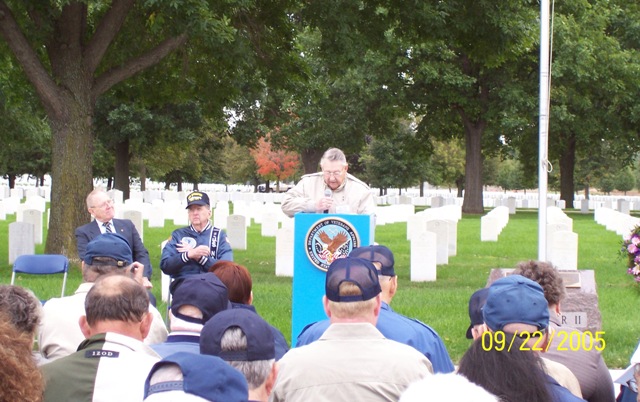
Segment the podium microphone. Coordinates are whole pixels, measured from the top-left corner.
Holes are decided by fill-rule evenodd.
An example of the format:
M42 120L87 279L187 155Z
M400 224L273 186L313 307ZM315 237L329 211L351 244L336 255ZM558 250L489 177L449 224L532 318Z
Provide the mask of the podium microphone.
M332 198L332 193L331 189L326 188L324 192L324 196L327 198ZM326 214L329 213L329 210L327 209L322 212Z

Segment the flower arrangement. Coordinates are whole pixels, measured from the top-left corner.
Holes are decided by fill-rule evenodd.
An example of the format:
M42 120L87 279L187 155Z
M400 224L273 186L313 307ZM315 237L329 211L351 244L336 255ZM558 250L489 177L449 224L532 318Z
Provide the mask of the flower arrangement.
M629 235L624 238L621 250L621 254L627 257L627 273L634 276L635 282L640 282L640 225L636 225Z

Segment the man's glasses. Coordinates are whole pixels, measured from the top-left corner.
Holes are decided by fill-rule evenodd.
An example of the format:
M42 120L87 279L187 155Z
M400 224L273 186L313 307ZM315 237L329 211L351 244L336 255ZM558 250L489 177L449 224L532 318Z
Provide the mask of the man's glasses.
M344 172L343 168L342 170L336 171L323 171L324 176L327 177L339 177Z
M113 205L113 200L108 200L103 203L99 205L95 206L91 207L93 208L100 209L105 209L108 207Z

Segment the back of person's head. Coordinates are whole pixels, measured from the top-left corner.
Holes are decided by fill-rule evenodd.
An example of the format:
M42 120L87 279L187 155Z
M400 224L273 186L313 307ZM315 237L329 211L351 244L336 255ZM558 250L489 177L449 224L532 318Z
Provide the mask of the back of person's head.
M208 355L201 355L184 352L178 352L166 357L154 365L149 374L145 383L145 402L171 402L176 401L187 402L218 401L241 402L248 401L248 389L246 381L242 374L217 357Z
M511 275L494 281L490 286L485 304L482 309L484 322L493 331L502 331L507 324L523 324L535 326L537 330L543 330L547 328L549 323L549 313L548 304L543 291L539 284L520 275Z
M335 161L340 162L344 165L348 164L347 163L346 157L342 150L335 148L328 148L323 155L320 162L320 165L323 166L325 162L331 162Z
M376 297L381 293L381 289L376 268L371 261L359 258L348 257L335 260L331 263L327 271L325 282L325 296L333 317L338 318L353 318L367 315L377 303Z
M501 338L496 337L491 333L487 332L483 337L492 337L493 343L481 338L474 341L460 361L458 372L474 383L479 385L491 393L499 397L502 402L547 402L552 400L547 387L546 376L543 371L541 359L538 355L522 349L523 345L523 340L513 334L501 332ZM505 343L502 348L502 339ZM495 340L501 341L496 344Z
M41 303L33 293L34 292L16 285L0 285L0 313L4 314L15 327L20 331L32 337L34 336L40 321L42 308Z
M497 397L478 385L470 381L464 376L454 373L435 373L411 384L402 394L398 402L422 402L426 400L433 402L468 401L479 402L501 402Z
M172 300L171 307L171 312L174 317L187 322L202 325L219 312L228 309L230 306L227 293L227 289L217 276L211 273L205 273L205 274L191 275L184 279L180 286L175 289Z
M131 275L129 268L133 261L133 256L131 248L126 239L120 235L115 233L105 233L96 237L88 243L83 260L83 279L87 282L94 282L99 276L114 273L119 273Z
M93 325L98 322L103 321L120 321L130 323L140 323L148 313L149 309L149 298L146 290L133 279L122 275L103 275L97 280L88 293L85 300L85 308L86 320L89 325Z
M0 314L0 377L2 381L0 388L0 401L41 401L44 390L44 381L41 373L32 354L32 348L33 338L15 327L4 314Z
M217 276L227 288L229 300L234 303L245 304L251 304L252 296L252 278L247 268L232 261L221 260L216 263L208 270Z
M224 311L217 314L206 323L200 338L200 350L202 354L208 354L220 357L242 373L245 377L251 390L256 389L264 384L272 370L275 359L275 344L273 334L269 324L257 314L250 310L237 308Z
M551 263L532 260L517 263L513 274L521 275L538 283L543 288L545 297L547 300L549 305L557 305L563 300L566 294L563 280L558 271Z

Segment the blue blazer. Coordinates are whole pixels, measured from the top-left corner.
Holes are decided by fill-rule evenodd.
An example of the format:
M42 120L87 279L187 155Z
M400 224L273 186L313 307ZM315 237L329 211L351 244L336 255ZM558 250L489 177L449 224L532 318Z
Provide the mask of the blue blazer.
M139 262L144 265L143 277L144 276L151 280L152 270L152 266L150 261L149 254L142 241L139 234L132 221L125 219L114 219L112 221L116 232L125 238L132 249L134 261ZM79 227L75 230L75 234L77 243L77 249L80 259L83 259L87 244L96 237L102 233L96 220L84 225Z

